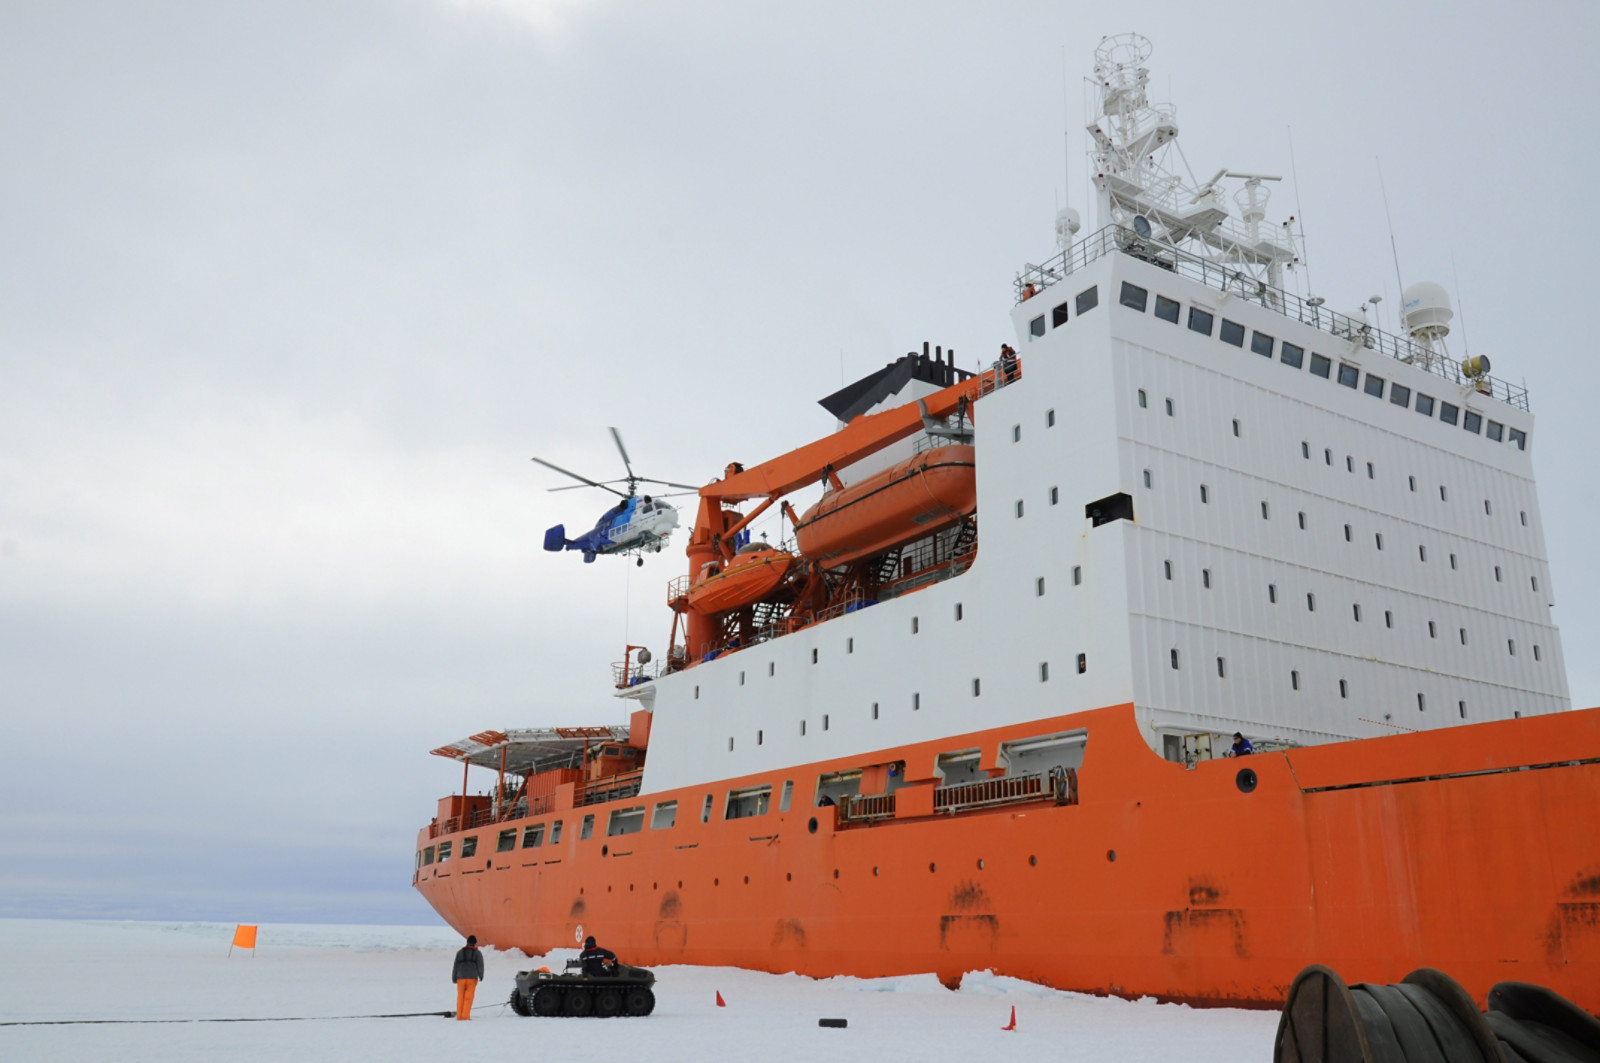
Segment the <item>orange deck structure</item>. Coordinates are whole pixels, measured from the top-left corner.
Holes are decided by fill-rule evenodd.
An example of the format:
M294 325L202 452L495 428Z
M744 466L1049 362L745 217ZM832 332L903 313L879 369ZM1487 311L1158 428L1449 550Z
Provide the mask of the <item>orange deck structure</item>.
M416 887L454 928L495 946L539 953L595 935L632 962L717 964L821 976L937 972L948 984L967 970L987 969L1065 989L1211 1004L1278 1006L1297 971L1310 962L1329 964L1351 981L1393 982L1420 965L1443 968L1482 1001L1493 983L1512 979L1547 985L1592 1012L1600 1012L1600 709L1183 764L1162 760L1139 737L1132 706L1117 706L715 784L591 805L581 785L567 784L520 819L497 820L485 807L461 820L438 819L419 833ZM975 746L988 768L1004 742L1045 734L1085 736L1083 764L1071 780L1000 780L939 788L934 769L940 751ZM814 806L820 776L859 769L862 794L833 806ZM771 797L728 819L730 798L769 786ZM607 834L618 810L644 817L636 833ZM475 855L425 863L448 840L457 855L468 837ZM673 826L652 823L665 802L677 802ZM531 826L539 826L540 846L522 847ZM441 811L470 814L471 797Z

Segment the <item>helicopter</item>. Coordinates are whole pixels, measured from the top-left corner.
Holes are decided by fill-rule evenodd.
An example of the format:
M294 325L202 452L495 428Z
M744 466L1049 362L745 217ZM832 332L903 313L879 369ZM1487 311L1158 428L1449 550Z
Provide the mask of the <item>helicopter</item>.
M585 563L591 563L601 554L626 554L648 550L659 553L678 522L678 509L658 496L636 497L638 483L648 483L685 489L682 493L693 493L700 490L694 486L638 476L633 471L629 457L617 428L611 426L610 431L627 472L625 477L610 481L595 481L537 457L532 461L580 482L549 489L553 491L572 490L587 486L609 491L623 499L603 514L591 530L571 539L566 538L565 525L559 524L545 531L544 550L551 551L576 550L582 552ZM627 484L626 494L612 485ZM645 560L640 556L637 563L642 566Z

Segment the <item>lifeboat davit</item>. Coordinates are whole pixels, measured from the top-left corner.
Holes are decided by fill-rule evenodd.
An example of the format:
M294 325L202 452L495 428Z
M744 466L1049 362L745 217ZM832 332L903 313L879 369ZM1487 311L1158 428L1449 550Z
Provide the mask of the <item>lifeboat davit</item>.
M731 560L708 563L703 570L704 574L688 591L688 601L690 608L702 614L720 613L756 602L779 586L796 560L795 555L775 548L764 542L752 542L743 547Z
M971 445L952 444L925 451L844 488L830 492L803 514L795 529L801 554L829 568L876 554L956 524L976 509L975 451Z

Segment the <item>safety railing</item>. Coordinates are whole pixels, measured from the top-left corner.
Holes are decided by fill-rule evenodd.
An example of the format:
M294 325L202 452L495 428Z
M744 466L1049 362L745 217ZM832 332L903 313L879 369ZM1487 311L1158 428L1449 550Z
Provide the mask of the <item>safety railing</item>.
M1054 771L1048 776L1032 773L978 781L937 788L934 792L934 809L936 813L954 813L999 805L1051 798L1058 804L1077 804L1077 772L1073 769L1065 768Z
M1030 298L1101 257L1116 252L1127 254L1324 331L1346 342L1424 369L1462 387L1470 387L1519 409L1530 409L1526 388L1486 375L1468 378L1456 363L1413 340L1378 329L1367 321L1327 309L1321 302L1267 284L1241 266L1218 262L1153 239L1139 237L1134 231L1112 224L1080 240L1042 265L1027 265L1014 281L1018 303Z
M554 794L548 794L506 803L497 813L491 808L479 809L465 816L450 817L432 822L429 828L429 838L474 828L548 814L554 810Z
M862 822L895 818L895 795L890 793L878 795L845 795L840 798L838 805L838 817L841 823Z
M580 807L633 797L640 792L642 785L642 769L631 772L621 773L580 785L576 790L574 796L574 805Z

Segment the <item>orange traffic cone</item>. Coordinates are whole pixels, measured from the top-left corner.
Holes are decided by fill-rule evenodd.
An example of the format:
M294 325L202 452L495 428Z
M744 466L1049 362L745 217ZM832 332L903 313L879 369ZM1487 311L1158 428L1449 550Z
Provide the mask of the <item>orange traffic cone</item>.
M1016 1012L1014 1004L1011 1008L1010 1019L1009 1024L1001 1028L1004 1031L1012 1031L1016 1030Z
M726 1004L719 990L716 993L716 1007L726 1007Z

